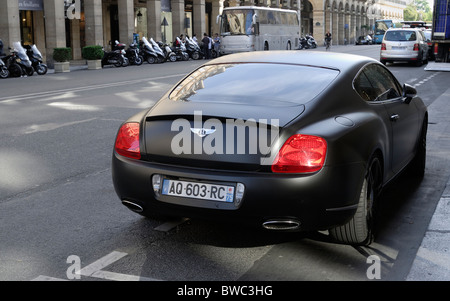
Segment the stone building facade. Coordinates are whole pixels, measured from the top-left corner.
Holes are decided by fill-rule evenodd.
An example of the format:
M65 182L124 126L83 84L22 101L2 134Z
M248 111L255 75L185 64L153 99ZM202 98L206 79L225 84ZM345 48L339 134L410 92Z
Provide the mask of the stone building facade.
M395 10L391 7L401 6L402 0L0 0L0 37L7 48L18 40L25 44L36 44L46 58L47 63L51 66L53 49L57 47L72 47L73 59L81 59L81 48L87 45L102 45L107 49L114 40L129 44L145 36L166 42L170 44L177 35L183 34L200 36L205 32L211 35L218 32L219 26L216 22L216 18L224 7L250 5L286 8L299 11L301 16L301 34L312 33L320 45L326 32L330 31L333 36L333 44L352 43L359 36L370 32L375 20L387 12L394 11L395 17L403 18L402 9Z

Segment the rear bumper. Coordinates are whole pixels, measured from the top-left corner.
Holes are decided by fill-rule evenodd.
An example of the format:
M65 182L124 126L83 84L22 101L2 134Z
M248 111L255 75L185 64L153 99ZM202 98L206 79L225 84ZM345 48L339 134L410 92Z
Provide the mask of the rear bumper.
M284 175L268 173L256 173L179 167L128 159L114 153L112 163L112 174L114 186L119 199L133 202L144 208L145 212L153 214L227 221L259 226L267 220L286 218L298 220L300 224L299 230L324 230L346 223L354 214L359 198L360 189L364 172L364 165L355 163L343 166L325 167L317 173L309 175ZM204 181L232 185L243 183L245 187L244 197L239 205L227 203L157 195L152 188L152 177L155 173L175 179L186 179L194 181Z
M417 51L408 53L398 53L390 51L381 51L380 58L381 60L394 61L417 61L419 56L419 54Z

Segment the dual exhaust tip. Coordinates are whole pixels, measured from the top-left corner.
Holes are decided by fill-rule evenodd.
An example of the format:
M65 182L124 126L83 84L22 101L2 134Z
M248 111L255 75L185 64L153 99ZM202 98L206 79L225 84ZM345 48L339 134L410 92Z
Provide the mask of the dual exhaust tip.
M263 228L268 230L285 231L291 231L299 229L301 224L297 219L289 218L279 218L275 219L271 219L267 220L262 224ZM142 206L132 201L126 200L122 200L122 204L134 212L141 213L145 210Z

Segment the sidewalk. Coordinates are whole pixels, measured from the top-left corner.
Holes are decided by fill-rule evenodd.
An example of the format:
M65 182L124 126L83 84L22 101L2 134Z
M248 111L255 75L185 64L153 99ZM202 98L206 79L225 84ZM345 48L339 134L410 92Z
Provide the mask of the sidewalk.
M83 70L87 69L88 68L86 60L73 60L71 61L70 62L70 71ZM48 71L49 75L51 73L55 73L54 69L50 69L49 67Z

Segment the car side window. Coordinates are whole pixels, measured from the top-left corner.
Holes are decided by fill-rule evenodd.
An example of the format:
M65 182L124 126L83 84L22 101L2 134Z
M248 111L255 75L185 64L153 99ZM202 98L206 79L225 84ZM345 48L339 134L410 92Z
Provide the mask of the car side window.
M371 64L364 67L357 77L354 82L354 87L357 92L364 100L369 101L384 101L401 97L401 91L397 81L392 75L392 74L383 67L377 64Z

